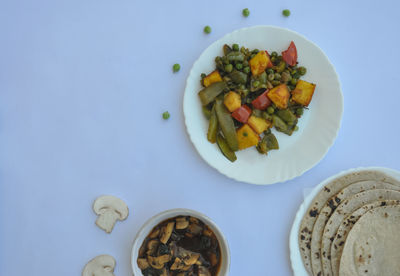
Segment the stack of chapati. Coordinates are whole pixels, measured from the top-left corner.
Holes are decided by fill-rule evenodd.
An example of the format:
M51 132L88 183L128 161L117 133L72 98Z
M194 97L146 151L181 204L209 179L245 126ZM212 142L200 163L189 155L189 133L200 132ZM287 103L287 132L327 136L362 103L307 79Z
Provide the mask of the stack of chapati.
M344 175L326 184L312 201L309 208L301 221L299 236L299 243L300 251L304 264L310 275L318 276L377 275L383 276L390 275L400 275L400 182L386 174L376 170L362 170Z

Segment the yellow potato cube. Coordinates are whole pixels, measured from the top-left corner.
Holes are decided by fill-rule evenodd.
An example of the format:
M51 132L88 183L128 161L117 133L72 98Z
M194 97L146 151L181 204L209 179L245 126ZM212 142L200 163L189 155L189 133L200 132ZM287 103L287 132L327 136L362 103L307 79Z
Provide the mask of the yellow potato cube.
M302 80L299 80L296 85L295 89L291 92L293 101L294 101L304 106L308 106L313 96L316 85Z
M268 95L268 97L277 107L281 109L285 109L287 108L290 95L290 94L286 85L287 84L282 84L280 85L275 87L270 90L267 95Z
M221 76L217 70L214 71L208 75L203 79L203 84L206 88L207 87L212 84L216 82L221 82L222 80Z
M253 130L259 134L260 134L272 126L272 123L263 118L257 117L253 115L248 119L248 122L247 122Z
M248 124L244 124L242 127L237 130L237 137L239 149L240 150L257 145L259 140L260 139L258 135Z
M272 67L272 63L269 57L265 51L261 51L257 53L249 62L252 74L252 75L257 76L264 72L266 68L268 68Z
M231 113L241 106L241 97L239 94L232 91L231 91L225 96L224 100L224 104Z

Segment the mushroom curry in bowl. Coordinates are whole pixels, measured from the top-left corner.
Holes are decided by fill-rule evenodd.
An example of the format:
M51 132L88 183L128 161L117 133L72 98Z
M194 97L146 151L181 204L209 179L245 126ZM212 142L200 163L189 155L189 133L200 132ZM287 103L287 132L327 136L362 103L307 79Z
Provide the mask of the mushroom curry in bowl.
M190 216L177 216L163 221L154 227L144 240L139 250L137 264L144 276L156 275L175 276L217 276L220 268L221 260L221 252L219 243L213 231L203 222L197 218Z

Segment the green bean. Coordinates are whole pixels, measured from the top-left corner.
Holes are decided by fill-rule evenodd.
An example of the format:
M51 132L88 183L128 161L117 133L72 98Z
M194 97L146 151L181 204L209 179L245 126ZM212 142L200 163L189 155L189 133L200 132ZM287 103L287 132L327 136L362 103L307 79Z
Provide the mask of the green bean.
M218 146L223 154L229 161L234 162L237 158L234 151L232 151L227 142L222 136L221 134L218 134L216 139Z
M206 107L207 106L202 106L202 109L203 113L207 120L210 120L211 116L211 110Z
M225 72L229 73L232 72L233 68L233 65L231 64L227 64L226 66L225 64L224 70L225 68Z
M237 138L236 131L233 120L230 113L226 108L224 105L222 100L217 99L215 105L215 109L218 120L219 125L229 146L231 150L236 151L238 150L238 143Z
M284 132L288 130L288 126L287 125L281 118L276 115L272 115L273 125L278 131Z
M275 80L271 81L271 82L273 86L277 86L281 84L280 81L276 80Z
M272 89L273 87L272 83L269 81L268 80L266 84L268 89Z
M232 47L233 50L235 51L239 51L239 45L237 44L233 44Z
M228 63L229 65L229 59L225 56L223 56L221 60L222 60L223 64L227 65Z
M263 137L263 139L266 143L268 149L271 150L275 149L275 150L279 149L279 144L274 134L273 133L269 133Z
M296 85L298 80L296 78L292 78L290 82L291 85L295 86Z
M258 109L253 109L252 111L252 115L256 116L257 117L262 117L262 111Z
M218 95L222 93L225 88L227 88L227 86L225 82L216 82L205 88L198 93L199 96L203 106L206 105L207 105L213 101Z
M244 57L243 53L235 51L228 53L226 56L230 62L236 61L237 62L242 62L244 61Z
M214 105L211 111L211 118L210 116L209 126L207 134L207 138L209 142L214 143L216 142L218 130L218 121L217 116L215 110L215 105Z
M266 84L267 80L267 75L265 71L263 73L258 76L258 79L261 84Z
M280 117L283 120L289 125L293 125L297 120L297 117L288 109L284 109L282 110L278 110L276 113L276 115Z
M238 84L246 84L247 82L248 75L242 72L235 70L229 75L233 82L237 83Z
M262 117L267 120L270 121L272 121L272 116L266 112L265 111L262 113Z

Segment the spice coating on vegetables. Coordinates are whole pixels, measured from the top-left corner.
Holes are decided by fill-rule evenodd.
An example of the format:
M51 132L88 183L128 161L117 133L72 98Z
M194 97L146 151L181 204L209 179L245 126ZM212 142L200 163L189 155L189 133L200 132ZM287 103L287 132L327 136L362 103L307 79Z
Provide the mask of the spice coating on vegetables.
M178 216L162 222L155 227L151 231L144 241L139 251L139 255L137 263L144 276L156 275L167 276L195 275L214 276L218 275L221 261L221 253L219 243L215 235L211 229L199 219L189 216Z
M270 54L265 50L250 50L237 44L223 46L223 55L215 58L216 69L210 73L201 75L201 83L204 88L198 93L203 107L203 111L209 122L207 138L210 143L217 143L224 156L233 163L237 159L235 151L255 146L259 153L266 154L271 150L279 150L279 144L271 129L290 135L298 129L297 123L312 99L316 85L299 79L307 73L307 68L298 65L298 55L296 45L292 40L287 49L284 49L280 56L275 50Z

